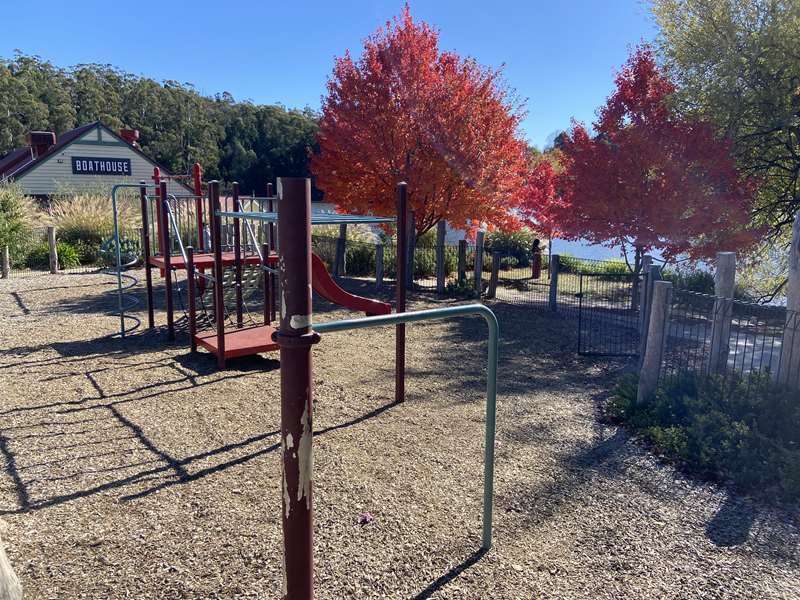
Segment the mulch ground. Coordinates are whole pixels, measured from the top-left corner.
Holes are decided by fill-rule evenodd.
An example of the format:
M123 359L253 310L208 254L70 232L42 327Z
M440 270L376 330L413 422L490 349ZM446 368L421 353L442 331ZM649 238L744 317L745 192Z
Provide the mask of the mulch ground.
M790 508L767 505L678 475L620 430L602 423L597 412L623 364L576 356L572 322L522 308L497 306L503 336L500 363L494 548L486 554L479 553L484 412L485 324L477 317L408 327L408 402L393 405L393 333L391 329L328 334L315 349L315 549L317 598L800 598L800 519ZM140 333L124 341L105 338L119 323L106 313L115 303L113 279L102 275L39 275L0 282L0 434L2 539L29 598L280 598L282 585L280 513L279 368L276 355L234 361L221 373L207 354L190 355L184 338L169 346L162 331ZM345 313L320 305L319 320L343 317ZM358 524L360 513L372 514L372 523ZM432 303L418 299L413 309Z

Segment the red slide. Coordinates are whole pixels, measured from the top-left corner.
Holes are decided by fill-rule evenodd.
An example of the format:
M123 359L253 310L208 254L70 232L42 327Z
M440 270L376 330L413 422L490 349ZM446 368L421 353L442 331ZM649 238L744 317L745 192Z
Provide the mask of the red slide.
M351 294L340 287L332 278L328 272L323 261L317 255L312 253L312 288L324 298L333 303L358 312L363 312L368 316L391 314L391 306L387 303Z

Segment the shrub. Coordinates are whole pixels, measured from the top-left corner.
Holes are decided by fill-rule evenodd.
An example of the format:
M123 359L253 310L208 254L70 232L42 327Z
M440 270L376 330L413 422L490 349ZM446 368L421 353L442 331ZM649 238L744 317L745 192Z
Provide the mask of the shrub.
M39 220L34 205L25 195L19 184L8 182L0 183L0 249L6 246L14 247L24 243L26 239L30 237L33 222Z
M467 278L462 282L454 281L448 282L445 288L445 295L456 298L473 298L478 297L475 288L475 280Z
M81 261L85 263L93 263L99 261L101 242L113 236L113 213L111 201L107 196L83 194L58 197L53 204L52 217L57 230L58 239L71 245L79 250ZM140 213L131 200L118 202L118 222L120 233L134 238L141 225Z
M515 258L519 266L525 267L530 265L531 250L533 243L537 236L534 232L528 229L522 229L512 232L504 232L500 231L490 232L486 237L485 247L489 255L496 251Z
M672 282L675 288L709 295L715 295L715 286L713 273L705 270L693 268L678 268L674 269L662 269L662 279ZM743 287L737 284L734 291L734 297L739 300L750 301L753 299L752 294Z
M348 275L361 276L373 275L375 272L375 245L367 243L358 243L348 243L346 249L346 271Z
M69 269L79 267L81 264L78 251L70 244L59 242L56 246L58 257L59 269ZM25 263L28 268L35 269L49 269L49 245L45 242L37 245L26 256Z
M563 273L577 273L581 272L597 274L612 275L630 274L631 270L625 262L617 260L613 261L597 261L578 258L568 254L559 256L559 271Z
M636 403L636 383L634 378L625 378L619 385L608 407L608 414L612 419L625 423L644 437L659 453L676 460L695 472L731 481L745 490L754 491L777 487L783 497L790 500L800 499L800 404L797 392L775 385L767 375L752 375L748 381L740 377L723 378L695 374L667 380L652 399L640 405Z

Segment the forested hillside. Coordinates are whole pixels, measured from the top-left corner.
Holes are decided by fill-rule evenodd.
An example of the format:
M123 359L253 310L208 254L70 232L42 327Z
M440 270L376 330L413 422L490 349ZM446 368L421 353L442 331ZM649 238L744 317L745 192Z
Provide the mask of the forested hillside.
M18 54L11 59L0 58L0 156L24 143L25 134L30 130L52 130L58 134L88 122L100 120L114 130L123 127L139 129L142 150L175 173L185 173L191 163L198 161L204 166L207 177L240 182L244 191L262 193L265 182L277 176L308 176L308 156L315 143L318 116L310 109L296 110L274 105L260 105L235 100L227 91L212 98L201 95L189 84L171 80L160 82L128 73L110 65L88 64L67 68L58 67L37 57Z

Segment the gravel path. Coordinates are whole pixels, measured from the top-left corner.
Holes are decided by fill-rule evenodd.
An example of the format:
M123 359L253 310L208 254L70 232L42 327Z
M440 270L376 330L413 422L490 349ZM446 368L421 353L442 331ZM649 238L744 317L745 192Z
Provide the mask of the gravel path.
M500 369L494 549L479 554L486 330L481 318L409 326L408 402L392 404L393 336L391 329L328 334L315 350L315 480L317 598L800 598L800 516L788 509L769 507L684 478L659 463L619 429L601 424L596 413L621 365L575 356L571 322L517 308L498 308L503 338ZM115 330L117 322L102 313L114 303L112 279L101 275L42 275L0 282L0 459L5 462L0 484L0 509L9 556L26 589L26 598L279 598L281 586L278 364L274 356L234 361L228 370L216 373L209 355L190 356L184 345L166 346L163 333L145 333L125 341L96 339ZM321 305L319 321L345 315ZM372 513L373 523L358 525L359 513Z

